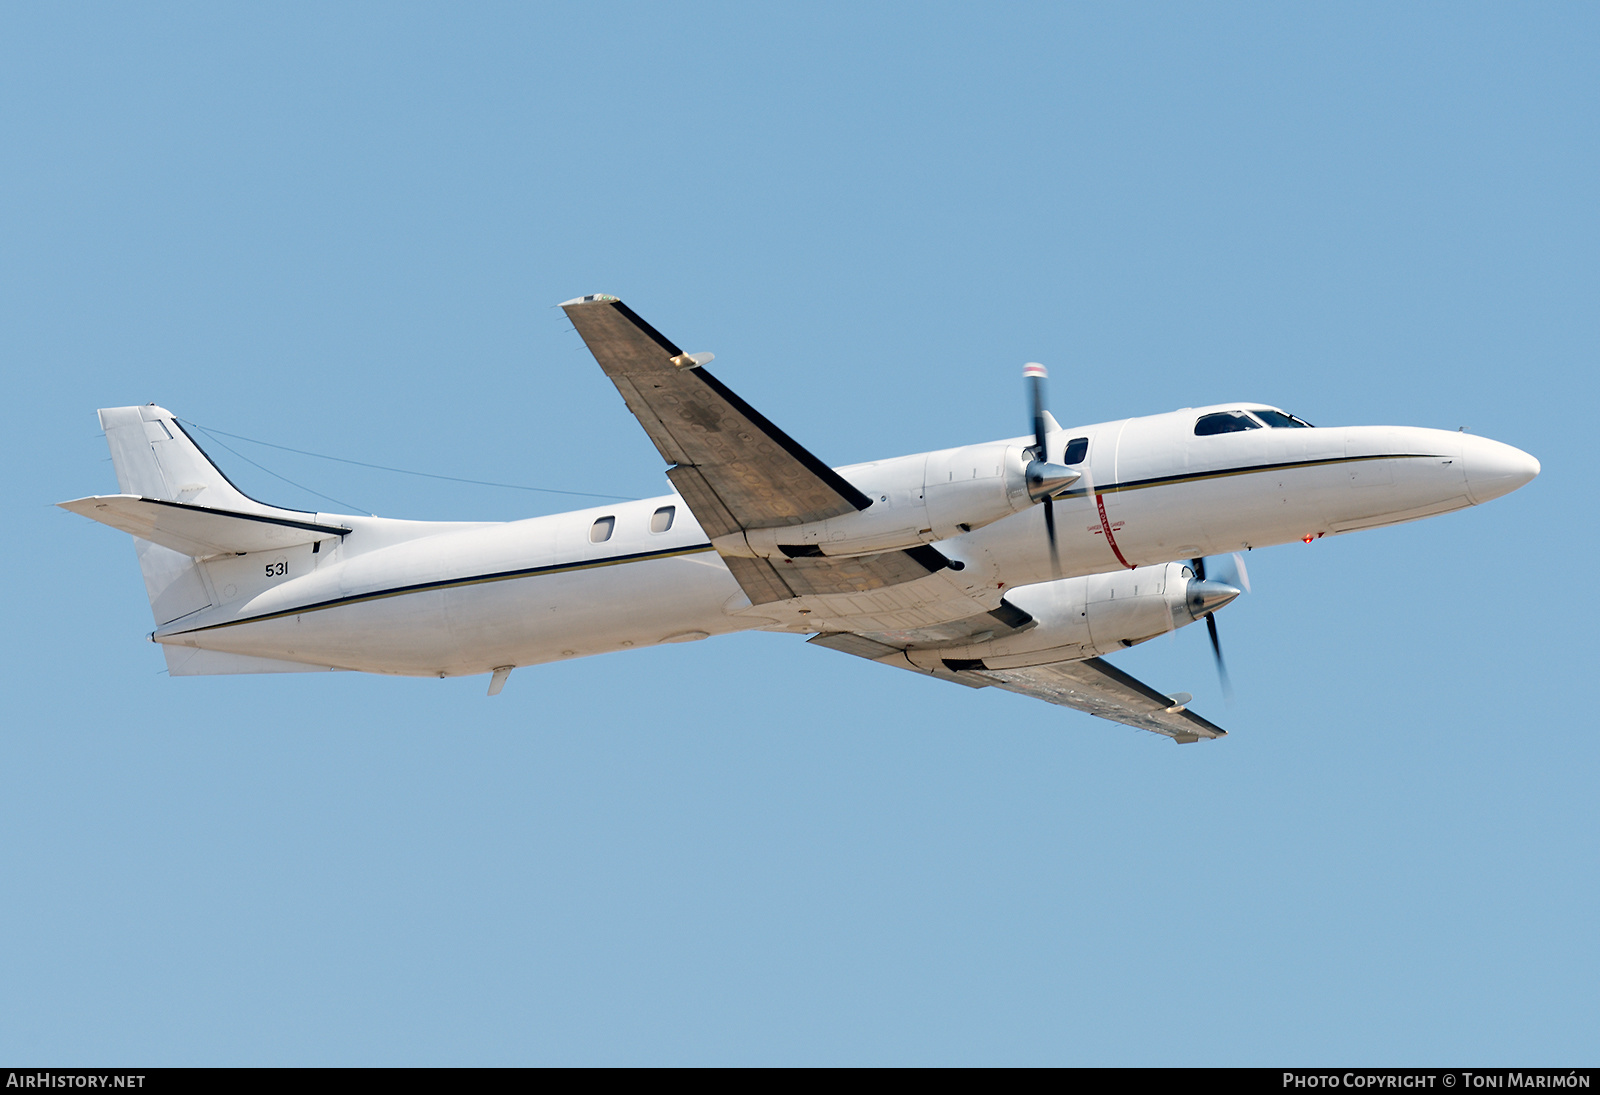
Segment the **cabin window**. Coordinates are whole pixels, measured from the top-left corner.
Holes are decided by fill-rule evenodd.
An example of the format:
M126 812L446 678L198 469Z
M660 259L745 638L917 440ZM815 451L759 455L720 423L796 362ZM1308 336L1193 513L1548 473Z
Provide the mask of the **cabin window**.
M615 522L615 516L605 516L596 520L590 530L589 538L592 543L602 543L609 540L613 533Z
M652 533L663 533L669 530L672 526L675 515L675 506L668 505L657 509L651 517L649 528Z
M1281 411L1266 409L1252 412L1270 427L1279 428L1311 428L1310 424L1292 415Z
M1064 451L1062 463L1069 466L1082 463L1086 456L1089 442L1089 438L1081 437L1070 440Z
M1260 424L1242 411L1231 411L1201 416L1195 425L1194 432L1195 436L1205 436L1244 431L1261 428Z

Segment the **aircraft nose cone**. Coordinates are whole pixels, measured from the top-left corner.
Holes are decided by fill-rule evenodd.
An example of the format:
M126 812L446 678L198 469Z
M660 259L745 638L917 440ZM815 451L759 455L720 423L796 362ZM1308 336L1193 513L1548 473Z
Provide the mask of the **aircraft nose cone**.
M1515 447L1484 438L1468 436L1464 438L1463 454L1468 492L1473 502L1479 504L1511 492L1529 482L1539 474L1541 468L1537 459Z
M1242 594L1240 589L1219 581L1191 579L1186 594L1186 605L1192 617L1198 620L1228 604Z

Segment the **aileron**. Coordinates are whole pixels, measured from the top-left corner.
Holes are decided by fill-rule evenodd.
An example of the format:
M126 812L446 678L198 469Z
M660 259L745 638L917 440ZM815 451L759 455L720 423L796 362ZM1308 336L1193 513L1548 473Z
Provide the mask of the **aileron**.
M1100 658L1061 661L1013 669L990 668L980 659L945 658L932 661L922 656L913 661L905 648L886 641L887 636L870 636L845 632L820 634L809 640L812 644L972 687L996 687L1172 738L1180 744L1226 736L1225 730L1189 711L1176 698L1161 693Z
M1224 737L1227 731L1178 705L1173 698L1160 693L1098 657L1017 669L975 669L975 674L1004 689L1168 736L1181 743Z

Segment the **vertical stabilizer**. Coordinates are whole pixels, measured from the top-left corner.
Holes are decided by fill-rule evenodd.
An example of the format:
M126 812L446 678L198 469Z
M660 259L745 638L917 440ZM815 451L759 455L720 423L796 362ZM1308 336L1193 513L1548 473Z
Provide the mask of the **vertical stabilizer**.
M303 514L253 501L233 486L168 411L155 405L101 409L98 416L106 436L121 493L236 512L278 516ZM134 539L155 622L159 626L209 606L214 600L203 568L193 557L139 538Z
M251 500L230 483L167 409L152 405L106 409L98 411L122 493L236 512L279 514L289 512Z

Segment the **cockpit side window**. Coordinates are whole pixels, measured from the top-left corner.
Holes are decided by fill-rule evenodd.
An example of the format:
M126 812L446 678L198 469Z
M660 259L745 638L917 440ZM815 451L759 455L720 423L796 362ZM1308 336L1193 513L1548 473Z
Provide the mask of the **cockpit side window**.
M1309 423L1295 416L1280 411L1267 409L1268 410L1255 410L1253 413L1270 427L1279 428L1312 428Z
M1230 411L1201 416L1195 425L1194 432L1195 436L1205 436L1244 431L1261 428L1260 424L1242 411Z
M1086 436L1070 440L1066 445L1062 459L1062 464L1070 466L1082 463L1087 453L1089 440Z

